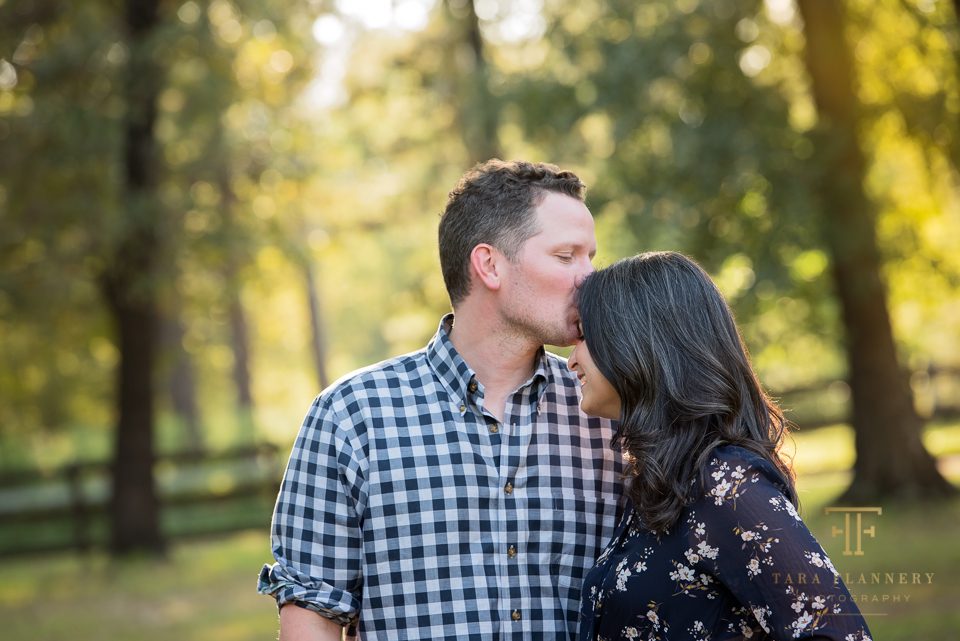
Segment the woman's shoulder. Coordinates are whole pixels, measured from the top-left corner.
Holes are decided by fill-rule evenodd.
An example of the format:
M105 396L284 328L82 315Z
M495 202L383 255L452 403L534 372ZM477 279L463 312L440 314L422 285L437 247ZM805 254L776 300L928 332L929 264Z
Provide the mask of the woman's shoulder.
M773 483L780 491L786 492L788 483L783 474L769 458L755 451L742 446L730 444L724 444L714 449L708 459L705 480L716 479L728 476L735 478L748 478L753 482Z
M728 443L724 443L714 448L711 454L711 463L715 462L729 462L750 463L767 459L755 451L744 446Z
M725 465L739 465L743 467L749 467L761 471L767 468L776 469L771 460L766 456L756 451L743 446L732 444L724 444L715 448L712 452L707 461L708 465L715 467Z

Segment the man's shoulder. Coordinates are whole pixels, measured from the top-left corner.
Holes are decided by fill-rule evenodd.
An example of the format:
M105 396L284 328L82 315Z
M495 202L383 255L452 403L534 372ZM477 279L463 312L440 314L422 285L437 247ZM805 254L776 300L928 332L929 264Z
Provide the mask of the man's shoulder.
M360 395L379 394L392 390L401 390L420 383L430 373L426 357L426 350L422 348L416 351L394 357L348 372L335 381L320 393L320 400L331 400Z

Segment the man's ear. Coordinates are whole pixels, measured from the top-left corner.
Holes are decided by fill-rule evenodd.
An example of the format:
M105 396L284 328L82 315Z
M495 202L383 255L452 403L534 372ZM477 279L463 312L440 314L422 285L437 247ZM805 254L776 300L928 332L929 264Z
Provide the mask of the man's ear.
M483 286L490 290L495 291L500 289L502 276L501 269L504 256L494 247L485 243L480 243L471 251L470 260L471 269Z

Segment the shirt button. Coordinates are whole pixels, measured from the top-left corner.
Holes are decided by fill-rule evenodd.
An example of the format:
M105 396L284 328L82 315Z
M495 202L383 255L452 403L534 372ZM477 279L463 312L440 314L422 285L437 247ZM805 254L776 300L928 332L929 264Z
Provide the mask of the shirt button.
M498 424L493 424L489 427L489 431L492 433L498 433L499 429L499 428Z
M507 551L507 556L511 559L515 557L517 553L516 548L512 545L510 545Z
M466 411L466 405L462 404L459 406L459 410L461 414L465 413Z
M477 383L475 381L471 381L468 386L468 390L472 393L477 391L478 387Z
M513 621L519 621L521 618L521 614L519 610L513 610L511 617Z
M512 494L514 488L513 487L512 483L508 482L507 483L504 488L504 492L509 495L510 494Z

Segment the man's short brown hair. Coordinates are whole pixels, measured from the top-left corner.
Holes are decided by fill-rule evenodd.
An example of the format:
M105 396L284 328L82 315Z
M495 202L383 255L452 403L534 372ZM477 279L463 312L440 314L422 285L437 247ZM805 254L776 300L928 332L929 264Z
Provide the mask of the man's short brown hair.
M582 181L571 171L562 171L552 164L493 159L477 165L463 175L450 194L439 225L439 248L442 273L451 302L454 307L468 295L470 287L470 254L478 244L487 243L499 250L512 261L528 239L539 232L535 211L548 192L561 193L583 202L586 188Z

